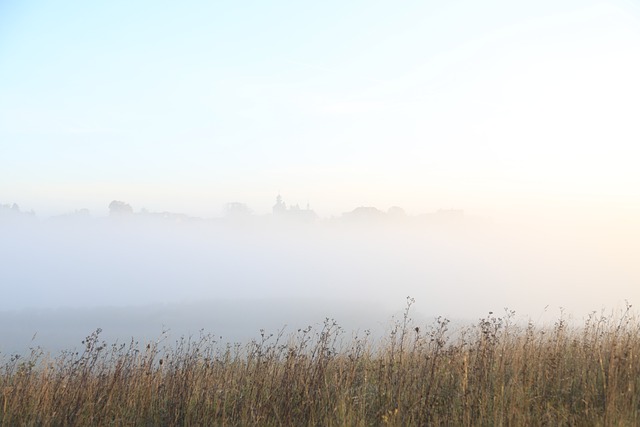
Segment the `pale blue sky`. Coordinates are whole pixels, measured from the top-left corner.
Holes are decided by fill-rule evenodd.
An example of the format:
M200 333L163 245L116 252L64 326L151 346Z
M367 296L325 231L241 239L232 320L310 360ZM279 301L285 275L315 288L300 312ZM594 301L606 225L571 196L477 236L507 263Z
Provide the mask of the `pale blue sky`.
M0 203L16 202L45 216L85 207L103 216L111 199L125 200L137 209L166 210L209 216L218 215L224 202L244 201L258 213L268 212L278 191L291 203L310 203L322 216L335 215L360 205L402 206L413 214L450 206L485 215L522 210L625 209L634 214L640 207L640 125L640 2L615 1L279 2L53 2L4 1L0 6Z

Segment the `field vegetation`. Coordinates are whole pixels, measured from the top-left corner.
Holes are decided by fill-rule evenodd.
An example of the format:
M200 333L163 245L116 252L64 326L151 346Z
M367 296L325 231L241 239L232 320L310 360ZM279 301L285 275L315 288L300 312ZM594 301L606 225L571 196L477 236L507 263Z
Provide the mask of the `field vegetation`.
M578 327L561 318L547 328L515 321L511 310L499 315L491 313L474 324L454 329L444 317L428 325L416 325L410 317L411 298L406 309L382 339L375 339L366 331L356 336L344 331L330 318L321 327L301 329L291 335L262 333L260 339L244 344L225 344L204 333L169 343L164 339L148 343L110 344L100 341L100 329L85 339L83 351L62 353L52 358L36 348L27 357L5 356L0 373L0 425L313 425L323 426L420 425L640 425L640 323L629 310L617 316L592 315Z

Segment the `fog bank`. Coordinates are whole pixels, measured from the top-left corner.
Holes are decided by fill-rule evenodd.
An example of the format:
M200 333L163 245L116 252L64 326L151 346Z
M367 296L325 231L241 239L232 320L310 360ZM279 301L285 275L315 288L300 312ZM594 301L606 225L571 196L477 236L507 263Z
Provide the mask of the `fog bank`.
M254 336L258 329L320 321L336 312L346 321L346 327L370 328L389 321L390 313L401 311L407 296L416 298L415 314L426 319L441 315L454 319L478 319L489 311L500 312L507 307L526 317L538 318L545 313L555 316L560 307L577 319L596 309L612 310L638 299L639 268L632 262L633 234L603 233L601 228L508 225L462 219L446 222L396 220L392 221L326 220L307 223L277 222L265 217L257 220L169 220L134 217L126 218L76 218L65 220L42 220L35 218L0 221L2 240L0 255L4 298L0 299L0 314L4 316L2 338L15 343L37 333L41 342L54 347L58 330L80 338L100 326L108 337L153 336L165 327L177 333L192 333L202 328L234 340Z

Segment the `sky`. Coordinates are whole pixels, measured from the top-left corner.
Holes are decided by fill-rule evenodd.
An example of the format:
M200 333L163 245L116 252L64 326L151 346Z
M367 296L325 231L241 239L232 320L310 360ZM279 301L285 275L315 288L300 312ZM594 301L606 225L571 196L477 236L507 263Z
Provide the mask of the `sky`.
M89 2L0 0L0 205L17 203L23 211L34 210L38 218L0 219L0 269L5 290L0 312L5 320L0 336L31 338L39 330L51 340L71 324L86 329L70 338L75 344L95 326L113 332L126 316L104 309L112 324L63 318L68 307L83 308L77 319L93 313L93 307L129 308L131 316L141 306L153 332L183 316L192 328L228 328L237 322L254 334L266 316L253 312L256 305L277 314L273 322L303 323L316 311L367 309L366 318L402 308L406 296L415 297L421 314L471 320L506 307L537 320L548 309L553 318L561 306L580 318L593 310L617 308L640 301L640 171L640 0L436 1L128 1ZM222 216L226 203L245 202L255 214L269 214L278 194L289 204L309 205L322 218L336 217L359 206L402 207L410 216L445 209L465 210L461 228L442 229L417 220L406 226L360 226L339 221L319 221L313 226L287 229L261 218L245 229L230 221L168 223L136 215L131 222L105 220L111 200L128 202L135 211L172 212L209 218ZM199 313L214 302L234 315L231 322L203 321ZM45 219L87 208L93 216ZM18 310L60 310L43 316ZM154 318L156 308L169 317Z
M0 203L15 203L44 217L87 207L94 216L106 215L110 200L124 200L139 209L217 216L226 202L244 201L257 213L269 213L278 192L290 203L309 204L324 218L363 206L375 206L384 210L395 204L414 214L448 207L495 218L565 216L612 222L611 212L631 223L640 211L640 143L640 3L636 1L455 1L195 2L116 1L106 2L2 1L0 8Z

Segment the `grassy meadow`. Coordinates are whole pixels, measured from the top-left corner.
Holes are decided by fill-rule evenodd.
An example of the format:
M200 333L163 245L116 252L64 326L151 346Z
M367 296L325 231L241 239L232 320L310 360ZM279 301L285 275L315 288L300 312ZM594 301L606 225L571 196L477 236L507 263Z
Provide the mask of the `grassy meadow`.
M542 328L514 321L515 313L490 314L473 325L454 329L446 319L439 318L429 325L416 325L410 317L411 298L403 315L382 339L374 339L367 331L355 336L328 318L322 327L301 329L290 335L263 332L261 338L245 344L218 343L213 335L186 337L171 343L165 338L151 343L107 344L100 339L100 329L85 339L83 351L64 352L53 358L36 348L26 357L4 355L0 375L0 426L29 425L231 425L397 426L416 425L640 425L640 322L629 310L616 317L594 314L578 327L561 318L553 325Z

